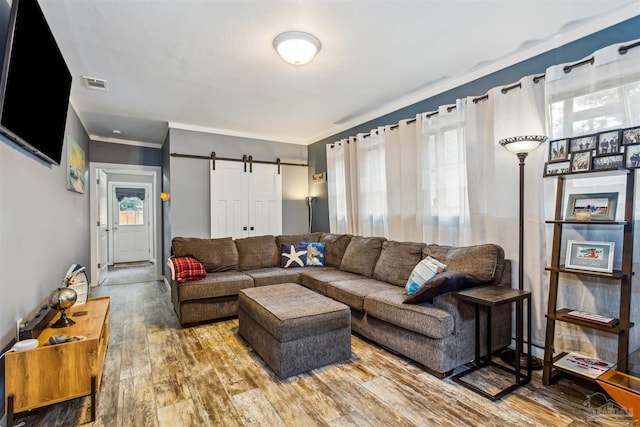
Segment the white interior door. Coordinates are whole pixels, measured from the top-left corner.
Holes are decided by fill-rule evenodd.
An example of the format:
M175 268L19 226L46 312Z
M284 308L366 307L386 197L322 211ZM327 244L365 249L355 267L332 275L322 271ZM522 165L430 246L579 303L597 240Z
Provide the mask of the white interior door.
M282 234L282 175L278 173L278 169L277 165L262 164L253 164L253 172L249 174L249 235L278 235Z
M109 259L108 244L109 235L108 220L108 210L107 175L101 168L98 172L98 220L97 224L98 248L98 283L101 284L107 279Z
M249 232L248 213L248 190L249 174L244 172L244 164L239 162L223 161L215 161L215 171L210 167L211 238L227 237L238 238L247 237Z
M114 263L120 263L144 261L150 261L150 249L149 230L150 226L149 213L149 188L145 186L127 186L119 185L113 187L112 199L113 213L113 224L112 229L114 256ZM117 199L119 191L128 195ZM141 197L135 194L134 190L141 190Z

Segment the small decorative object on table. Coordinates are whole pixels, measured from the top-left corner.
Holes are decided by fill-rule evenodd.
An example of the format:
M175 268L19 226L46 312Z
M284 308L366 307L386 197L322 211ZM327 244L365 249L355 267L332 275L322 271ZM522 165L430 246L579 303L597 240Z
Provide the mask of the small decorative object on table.
M74 305L78 296L74 289L66 287L67 288L58 288L51 293L48 300L48 303L50 307L61 312L61 317L50 327L55 328L61 328L75 324L75 321L66 316L66 310Z

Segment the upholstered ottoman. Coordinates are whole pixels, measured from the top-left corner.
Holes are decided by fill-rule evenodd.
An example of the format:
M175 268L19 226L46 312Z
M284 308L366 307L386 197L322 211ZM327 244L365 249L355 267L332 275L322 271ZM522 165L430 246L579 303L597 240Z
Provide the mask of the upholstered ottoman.
M347 306L294 283L286 283L274 285L243 289L238 293L238 305L239 331L241 335L272 370L282 379L342 360L349 358L351 354L350 337L350 310Z

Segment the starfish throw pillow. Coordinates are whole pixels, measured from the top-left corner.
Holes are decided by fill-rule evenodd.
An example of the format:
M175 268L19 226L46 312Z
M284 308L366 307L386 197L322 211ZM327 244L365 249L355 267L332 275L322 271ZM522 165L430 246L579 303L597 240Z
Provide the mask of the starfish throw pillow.
M285 268L304 267L307 261L307 245L282 245L281 262L281 267Z

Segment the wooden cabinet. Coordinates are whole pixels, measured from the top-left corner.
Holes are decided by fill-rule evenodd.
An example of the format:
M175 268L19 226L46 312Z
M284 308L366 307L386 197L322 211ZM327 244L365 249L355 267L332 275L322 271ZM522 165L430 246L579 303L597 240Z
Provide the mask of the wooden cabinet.
M555 377L564 372L591 380L594 379L557 366L553 363L567 354L563 352L557 355L554 348L555 330L556 322L564 322L604 332L617 336L617 351L618 359L624 358L629 352L629 330L633 325L630 321L631 285L632 273L634 189L635 171L626 169L607 170L587 173L574 173L557 176L557 185L555 215L554 219L546 222L553 225L553 235L551 265L546 268L550 273L549 291L543 372L543 384L548 385ZM588 221L564 220L562 214L566 184L566 180L574 178L601 179L611 175L626 175L625 191L619 194L625 197L624 221ZM622 258L621 270L615 270L611 273L570 269L565 266L560 255L563 239L563 227L568 226L577 227L610 227L610 233L623 233L620 251ZM608 280L619 289L619 316L608 323L587 320L569 315L570 311L582 309L578 307L557 307L560 276L568 274ZM588 279L583 286L589 286Z
M56 329L49 327L45 328L38 338L39 348L6 354L5 366L5 391L8 425L13 425L13 414L84 396L91 396L92 400L91 411L92 421L95 420L96 395L99 388L108 342L109 331L110 297L89 298L85 304L68 309L68 316L77 323L67 327ZM49 344L49 338L55 334L63 334L69 336L85 336L83 340L53 345ZM57 315L53 318L54 322L61 316Z

